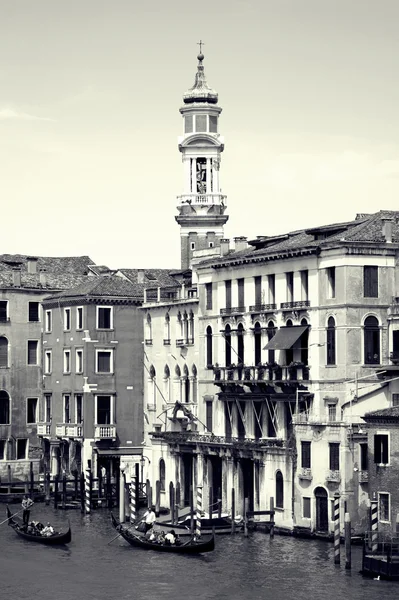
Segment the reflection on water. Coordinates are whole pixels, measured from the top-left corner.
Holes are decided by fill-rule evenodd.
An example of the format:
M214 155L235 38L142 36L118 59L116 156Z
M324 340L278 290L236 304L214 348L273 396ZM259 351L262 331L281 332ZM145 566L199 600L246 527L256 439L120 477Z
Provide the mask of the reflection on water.
M337 568L333 563L333 547L330 543L276 536L272 541L263 533L251 533L247 539L242 534L217 536L215 552L197 556L159 553L132 548L120 538L109 544L115 534L107 511L99 511L84 517L77 511L63 512L41 505L36 505L31 517L43 521L50 520L54 525L65 528L69 516L72 528L72 542L66 547L51 548L22 540L5 524L0 527L0 540L1 598L55 600L70 600L75 597L82 600L173 599L195 596L196 600L255 600L269 598L276 600L308 600L310 596L331 600L344 597L354 600L373 600L384 595L384 600L396 598L399 591L399 583L378 581L363 578L359 573L361 566L361 548L352 547L352 571L345 571L344 564Z

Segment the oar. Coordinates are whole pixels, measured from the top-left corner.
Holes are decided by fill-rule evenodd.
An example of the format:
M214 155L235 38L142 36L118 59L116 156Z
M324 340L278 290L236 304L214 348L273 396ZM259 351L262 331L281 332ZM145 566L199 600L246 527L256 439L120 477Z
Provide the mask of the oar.
M142 520L143 522L144 517L138 521L132 524L128 527L125 529L128 530L132 527L138 525ZM121 533L120 533L116 536L109 542L106 544L108 545L121 536Z
M15 513L9 517L8 517L3 521L0 523L1 526L3 524L12 518L17 515L25 509L21 509L21 510Z

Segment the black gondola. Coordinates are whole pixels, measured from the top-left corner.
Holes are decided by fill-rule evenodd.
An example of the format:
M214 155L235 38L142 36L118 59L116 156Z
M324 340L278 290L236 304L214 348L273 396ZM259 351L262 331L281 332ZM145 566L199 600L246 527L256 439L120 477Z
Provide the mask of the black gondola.
M47 545L60 545L69 543L71 540L71 530L69 526L67 531L63 533L59 532L54 533L50 536L44 536L37 534L37 535L26 532L26 528L21 519L14 517L10 511L7 504L7 509L8 525L12 527L17 534L24 539L35 542Z
M178 545L173 545L161 544L147 540L144 536L138 534L131 531L128 527L124 527L111 513L111 517L113 525L118 532L130 545L148 550L167 552L191 554L198 554L213 551L215 547L215 536L213 535L207 539L193 540L195 539L190 537L188 541Z

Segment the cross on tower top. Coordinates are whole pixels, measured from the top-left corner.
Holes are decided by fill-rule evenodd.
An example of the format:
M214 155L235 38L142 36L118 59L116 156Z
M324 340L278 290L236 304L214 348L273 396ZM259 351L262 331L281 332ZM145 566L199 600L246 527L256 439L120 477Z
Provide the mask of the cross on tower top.
M202 45L205 45L203 41L202 43L202 40L199 40L201 41L196 44L200 46L200 53L202 53Z

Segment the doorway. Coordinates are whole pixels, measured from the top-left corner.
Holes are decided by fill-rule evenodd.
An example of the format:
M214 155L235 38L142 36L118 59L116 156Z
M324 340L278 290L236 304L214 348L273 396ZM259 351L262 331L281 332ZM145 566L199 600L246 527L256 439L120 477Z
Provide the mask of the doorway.
M328 495L326 490L321 487L317 487L314 492L316 501L316 531L323 533L327 533L328 531L329 520L328 519Z

